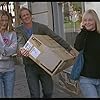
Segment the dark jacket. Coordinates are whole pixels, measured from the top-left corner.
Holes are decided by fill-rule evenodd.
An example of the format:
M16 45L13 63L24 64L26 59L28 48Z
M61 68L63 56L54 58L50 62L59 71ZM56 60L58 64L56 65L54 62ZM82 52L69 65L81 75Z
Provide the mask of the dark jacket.
M80 33L77 35L74 46L78 51L82 50L84 46L84 61L85 61L83 69L81 73L81 75L87 77L99 79L98 78L100 79L100 35L96 30L94 31L90 31L84 30L82 29ZM86 37L87 35L87 39Z

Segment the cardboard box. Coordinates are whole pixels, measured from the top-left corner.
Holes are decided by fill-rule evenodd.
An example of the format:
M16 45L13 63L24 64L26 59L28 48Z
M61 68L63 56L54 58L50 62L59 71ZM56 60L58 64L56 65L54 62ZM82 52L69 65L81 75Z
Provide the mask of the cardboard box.
M54 40L47 35L32 35L25 45L24 44L24 48L28 49L30 52L29 51L30 55L29 57L35 62L49 74L52 76L53 75L58 73L66 68L71 66L73 64L74 60L72 55L68 53L65 49Z

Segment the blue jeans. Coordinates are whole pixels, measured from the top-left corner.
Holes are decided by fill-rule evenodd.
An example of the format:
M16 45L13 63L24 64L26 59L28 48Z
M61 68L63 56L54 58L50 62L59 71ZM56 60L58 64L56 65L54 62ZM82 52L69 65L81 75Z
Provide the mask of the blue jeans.
M37 65L33 63L34 64L29 64L25 65L25 69L26 75L27 80L30 92L32 98L40 98L40 83L41 81L43 96L43 98L51 98L53 91L53 82L52 77L43 70L38 66Z
M2 73L1 71L0 74L0 98L6 97L7 98L12 98L13 96L14 85L15 79L15 69L14 71L10 71Z
M80 81L79 79L80 83L79 81L81 91L83 95L84 98L100 98L100 79L87 78L87 77L80 76Z

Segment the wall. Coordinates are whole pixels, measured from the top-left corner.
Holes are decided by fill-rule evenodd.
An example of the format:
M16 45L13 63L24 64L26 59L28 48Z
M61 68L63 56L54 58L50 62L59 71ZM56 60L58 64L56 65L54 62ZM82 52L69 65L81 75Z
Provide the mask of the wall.
M85 10L92 9L94 9L97 13L100 19L100 2L85 2Z
M53 26L52 21L52 15L51 2L35 2L31 3L32 8L31 6L32 9L30 10L32 10L33 20L37 22L42 23L46 25L53 30L53 28L52 24Z
M62 13L62 3L54 2L28 2L28 6L32 12L33 20L37 22L42 23L46 25L51 29L58 35L61 36L65 41L66 39L66 37L64 31L64 19L63 21L64 17Z

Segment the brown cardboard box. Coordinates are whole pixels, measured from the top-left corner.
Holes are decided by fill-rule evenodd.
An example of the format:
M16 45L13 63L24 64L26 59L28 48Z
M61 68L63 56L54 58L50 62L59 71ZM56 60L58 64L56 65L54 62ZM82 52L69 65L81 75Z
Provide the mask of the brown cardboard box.
M47 35L32 35L25 45L24 44L24 48L28 49L30 51L30 55L29 57L35 62L49 74L52 76L52 75L56 74L61 71L68 67L69 67L73 64L74 60L72 55L68 53L65 49L54 40Z

